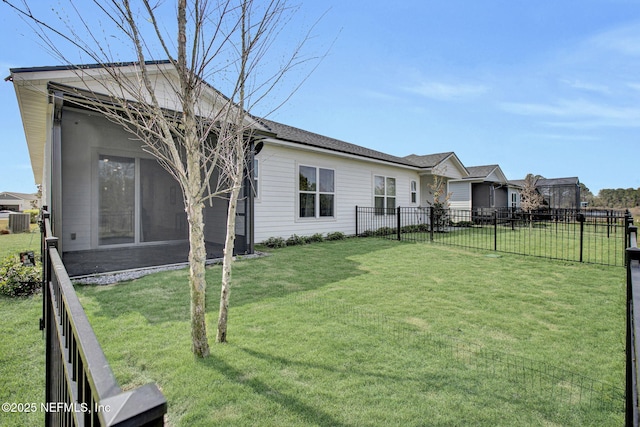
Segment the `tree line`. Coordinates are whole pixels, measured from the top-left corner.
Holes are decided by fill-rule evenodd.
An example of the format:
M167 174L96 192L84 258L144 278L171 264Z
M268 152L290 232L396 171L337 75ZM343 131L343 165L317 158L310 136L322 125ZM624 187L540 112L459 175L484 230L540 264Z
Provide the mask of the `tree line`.
M626 208L631 208L640 206L640 187L636 189L632 188L602 189L598 192L597 196L593 195L591 191L583 184L581 184L581 201L587 202L589 207L615 208L619 209Z

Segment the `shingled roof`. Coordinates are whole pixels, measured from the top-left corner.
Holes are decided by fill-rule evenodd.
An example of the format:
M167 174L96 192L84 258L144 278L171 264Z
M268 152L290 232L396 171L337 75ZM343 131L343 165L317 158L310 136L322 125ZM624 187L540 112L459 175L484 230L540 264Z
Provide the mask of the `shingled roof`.
M404 157L404 159L410 162L419 167L424 168L431 168L436 166L446 159L455 154L452 152L446 152L444 153L439 153L427 155L420 155L412 154Z
M332 138L266 119L259 120L270 130L276 134L278 139L295 143L363 157L413 167L420 167L406 158L402 158Z
M496 163L495 165L491 165L475 166L467 167L469 174L469 178L485 178L491 174L495 169L499 167Z

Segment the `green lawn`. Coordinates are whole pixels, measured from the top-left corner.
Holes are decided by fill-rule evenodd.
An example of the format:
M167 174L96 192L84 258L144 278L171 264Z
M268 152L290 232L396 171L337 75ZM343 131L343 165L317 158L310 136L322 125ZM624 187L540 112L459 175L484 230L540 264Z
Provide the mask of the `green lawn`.
M573 223L538 223L534 227L520 226L513 227L501 225L495 228L491 225L468 227L450 227L447 232L434 233L433 237L435 242L451 245L497 251L555 259L576 261L580 261L580 249L582 243L582 261L588 263L619 266L624 266L625 249L624 226L613 226L586 224L581 242L579 224ZM422 233L403 233L403 240L412 241L427 241L431 238L428 232ZM390 235L391 239L396 235Z
M42 333L39 329L39 320L42 316L42 295L38 294L30 298L10 299L0 296L0 365L0 403L35 403L39 406L44 400L44 343ZM0 235L0 259L29 249L39 253L40 243L40 235L36 232L7 235ZM45 417L39 410L32 413L0 413L0 426L10 426L42 425Z
M172 425L499 425L620 425L622 418L619 394L617 410L610 410L610 396L624 389L624 270L504 255L498 258L481 253L425 244L406 244L375 239L358 239L275 250L271 257L235 263L228 345L213 345L211 358L196 361L189 352L188 295L185 270L165 273L114 286L80 288L81 298L120 382L127 388L156 380L169 400L169 419ZM215 335L219 268L211 268L208 305L210 334ZM606 383L615 391L587 380L583 376ZM597 395L582 400L595 386ZM555 379L537 372L547 370Z
M40 251L40 235L39 230L36 225L32 225L32 232L30 233L7 234L7 235L0 234L0 260L7 256L19 253L28 250L32 250L38 255Z
M234 266L228 345L212 345L212 356L199 361L190 354L188 287L186 270L159 273L126 283L100 287L78 287L80 297L121 386L128 388L156 381L169 401L168 422L173 426L425 425L576 425L612 426L623 424L621 393L624 387L624 269L546 260L427 244L413 244L375 239L351 239L274 250L268 257L237 262ZM0 300L3 328L0 396L6 401L39 400L41 368L27 367L34 382L25 381L22 365L43 356L37 322L40 299ZM209 334L215 336L220 268L209 268L208 316ZM30 355L25 363L20 356L24 351ZM7 425L20 425L16 416Z

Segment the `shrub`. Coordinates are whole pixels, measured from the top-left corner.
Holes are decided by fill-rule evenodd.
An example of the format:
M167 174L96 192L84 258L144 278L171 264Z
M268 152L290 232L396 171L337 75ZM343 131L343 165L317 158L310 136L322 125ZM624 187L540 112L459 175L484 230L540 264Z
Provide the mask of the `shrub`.
M309 243L309 241L307 237L301 236L296 235L298 234L293 234L286 240L286 244L287 246L300 245L304 244Z
M286 247L286 243L284 239L280 237L270 237L262 243L265 246L271 248L281 248Z
M28 296L36 292L41 286L41 265L37 261L35 266L31 265L24 265L21 261L18 255L14 255L4 258L0 263L0 294L11 297L15 297Z
M315 233L307 238L307 240L309 243L316 242L320 242L324 241L324 237L323 237L322 233Z
M326 240L332 241L337 240L344 240L346 237L344 233L340 232L331 232L333 233L328 233L326 237Z
M384 236L396 234L396 230L395 228L387 227L382 227L377 230L376 229L375 235L378 236Z
M39 217L40 211L37 209L26 209L21 213L26 213L30 214L30 223L33 224L37 223Z

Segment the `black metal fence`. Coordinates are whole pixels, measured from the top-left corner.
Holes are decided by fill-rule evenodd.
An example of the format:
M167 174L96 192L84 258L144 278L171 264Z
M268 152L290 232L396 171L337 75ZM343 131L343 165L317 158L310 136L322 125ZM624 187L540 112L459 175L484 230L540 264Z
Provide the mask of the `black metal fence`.
M627 267L627 323L626 348L626 426L638 426L639 415L638 394L639 377L638 362L640 355L637 343L638 338L640 338L640 309L636 309L640 306L640 251L637 240L637 227L633 225L629 225L629 236L628 247L626 251L627 257L626 263Z
M609 210L585 210L579 211L567 209L542 210L530 213L508 208L464 210L427 207L401 207L390 209L356 206L356 236L374 236L407 241L432 242L465 247L580 262L618 266L624 266L627 243L627 226L632 217L628 212Z
M46 361L45 426L163 426L167 407L166 399L155 384L148 384L126 392L120 388L108 363L75 292L57 248L58 238L52 235L48 211L44 208L41 215L43 275L43 317L40 328L44 330L46 345Z

